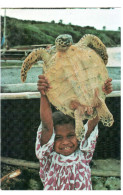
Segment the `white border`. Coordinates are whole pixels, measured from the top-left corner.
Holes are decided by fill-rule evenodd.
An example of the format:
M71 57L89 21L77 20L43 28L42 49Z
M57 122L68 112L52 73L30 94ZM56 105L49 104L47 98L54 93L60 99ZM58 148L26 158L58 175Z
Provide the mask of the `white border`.
M0 3L0 7L3 8L19 8L17 7L26 8L32 8L30 7L39 8L41 7L46 8L67 7L122 7L122 0L61 0L28 0L22 1L14 0L1 0Z
M73 7L77 8L80 7L111 7L122 7L122 0L61 0L27 0L23 1L17 0L1 0L0 3L0 8L63 8L68 7L73 8ZM117 192L117 194L122 193L122 189L121 191L93 191L89 192L79 191L70 191L70 193L74 193L86 194L90 193L95 195L95 193L100 194L104 194L104 193L108 194L112 193L115 195ZM65 193L63 194L69 193L69 191L65 192L61 191L57 192L58 191L47 191L47 192L42 191L38 190L40 191L25 191L25 192L30 194L34 193L39 194L43 193L44 194L49 194L47 193L53 194L57 193L61 194ZM14 190L10 191L2 191L4 190L0 191L4 194L8 193L11 194L15 193L17 194L21 193L22 195L22 191L18 191ZM122 125L121 128L122 130ZM121 147L122 150L122 145ZM111 22L113 22L112 20ZM122 144L122 142L120 143ZM122 188L122 185L121 186Z

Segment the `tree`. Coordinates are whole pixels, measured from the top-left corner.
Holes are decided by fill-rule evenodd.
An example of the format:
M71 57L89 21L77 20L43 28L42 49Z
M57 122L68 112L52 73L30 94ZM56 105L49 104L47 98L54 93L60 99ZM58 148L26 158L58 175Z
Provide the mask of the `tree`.
M106 30L106 26L103 26L103 30Z
M118 31L121 31L121 27L118 27Z
M55 21L53 20L50 22L53 24L55 24Z
M59 24L63 24L63 20L61 18L59 21Z

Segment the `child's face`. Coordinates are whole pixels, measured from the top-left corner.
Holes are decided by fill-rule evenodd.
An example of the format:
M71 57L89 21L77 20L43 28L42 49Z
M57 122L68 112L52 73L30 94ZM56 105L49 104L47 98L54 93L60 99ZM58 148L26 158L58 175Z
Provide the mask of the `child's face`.
M56 133L54 145L54 149L56 152L65 156L67 156L71 154L76 150L78 146L78 142L75 134L75 130L72 124L68 123L70 124L56 125L55 132L56 130Z

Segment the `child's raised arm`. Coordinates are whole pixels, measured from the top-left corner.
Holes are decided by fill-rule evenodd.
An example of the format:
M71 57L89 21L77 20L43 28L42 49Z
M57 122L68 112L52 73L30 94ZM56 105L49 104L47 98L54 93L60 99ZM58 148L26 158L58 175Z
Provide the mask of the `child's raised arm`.
M50 86L47 79L46 79L44 75L39 75L38 77L39 79L37 84L38 86L38 90L39 90L41 94L40 105L40 116L42 123L42 131L41 142L41 146L42 146L48 142L52 135L53 131L53 125L52 112L49 101L48 100L46 95L45 94L46 91L50 89Z
M99 121L98 115L97 117L93 119L88 121L88 130L86 134L86 139L90 136L91 132L92 132ZM111 84L112 79L110 78L108 78L105 82L103 87L102 88L103 91L106 95L111 93L112 91L112 82Z

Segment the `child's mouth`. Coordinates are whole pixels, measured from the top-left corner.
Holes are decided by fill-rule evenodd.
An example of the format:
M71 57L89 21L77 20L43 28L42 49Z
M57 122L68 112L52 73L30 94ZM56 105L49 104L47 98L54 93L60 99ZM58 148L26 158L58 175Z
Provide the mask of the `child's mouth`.
M65 147L64 150L68 150L72 148L69 147Z
M75 151L75 147L73 146L65 146L60 148L59 149L59 153L65 156L67 156L71 154Z
M61 149L64 151L68 151L72 149L74 147L65 147Z

